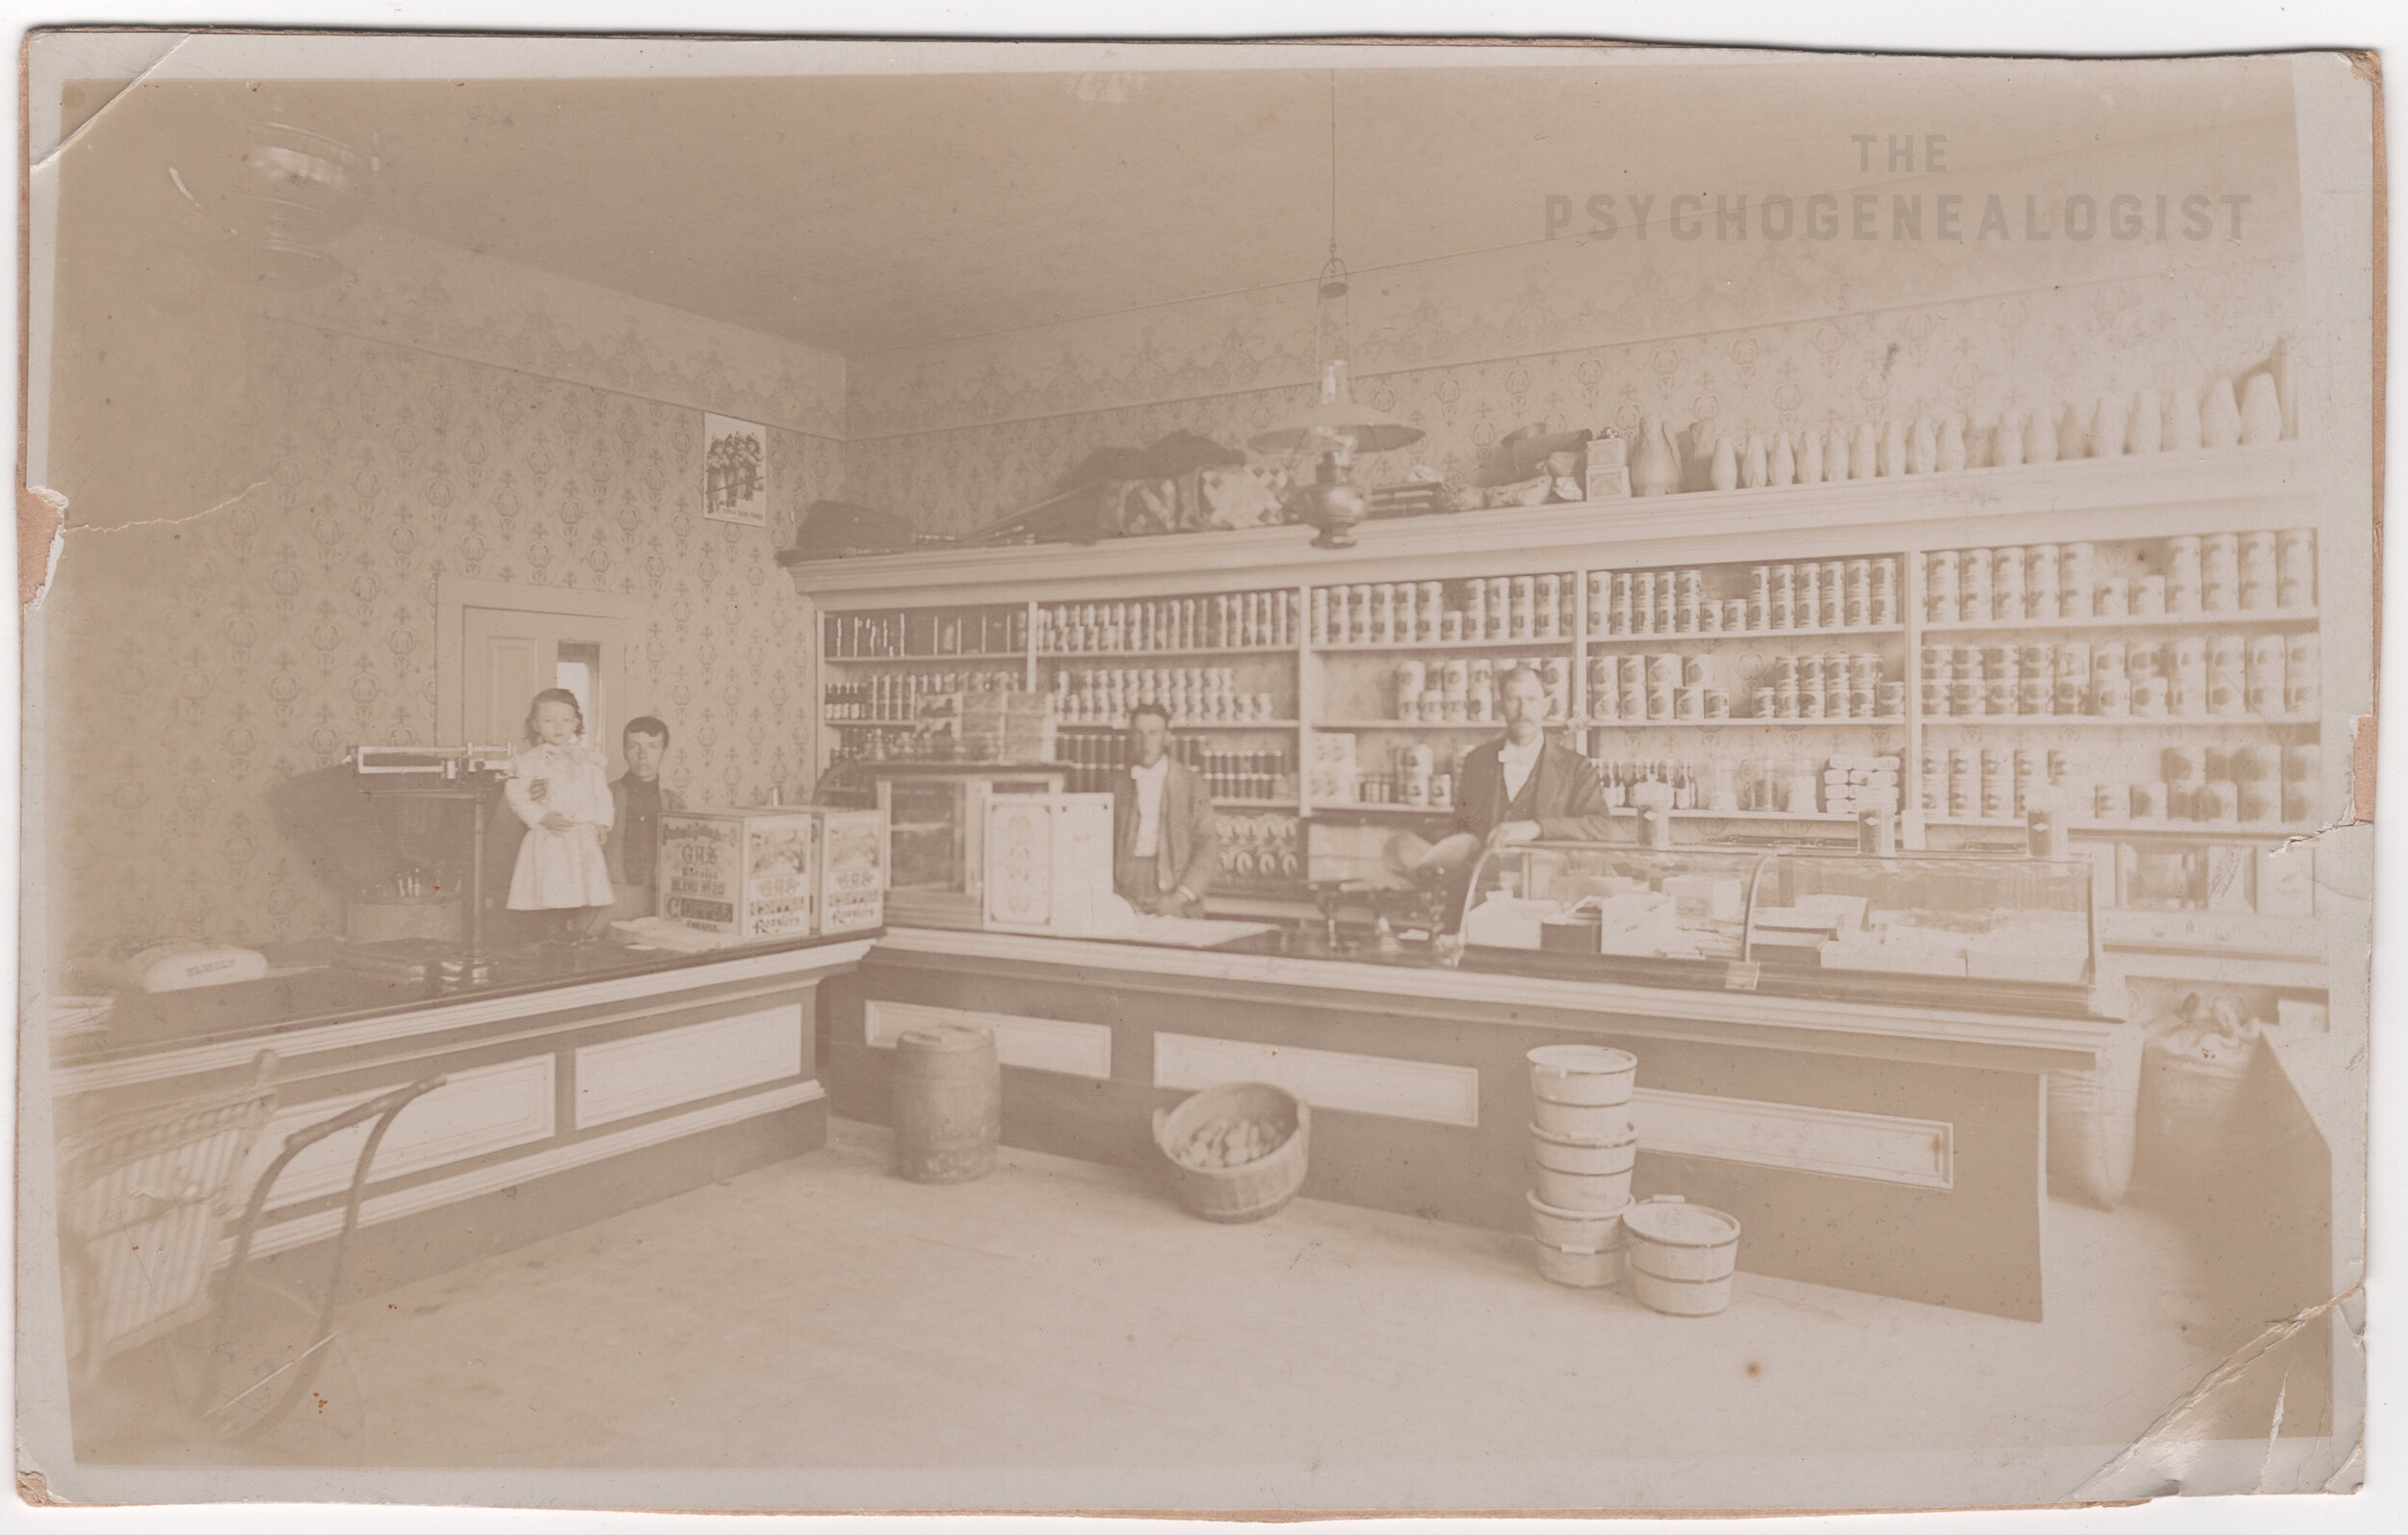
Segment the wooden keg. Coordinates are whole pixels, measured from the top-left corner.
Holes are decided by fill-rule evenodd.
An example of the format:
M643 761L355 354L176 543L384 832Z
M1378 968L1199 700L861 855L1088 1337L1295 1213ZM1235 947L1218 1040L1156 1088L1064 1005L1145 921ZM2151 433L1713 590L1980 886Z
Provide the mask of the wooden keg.
M993 1169L1001 1125L1000 1071L992 1033L984 1028L947 1025L907 1030L898 1036L891 1078L891 1102L899 1175L910 1181L937 1184L965 1182L983 1177Z

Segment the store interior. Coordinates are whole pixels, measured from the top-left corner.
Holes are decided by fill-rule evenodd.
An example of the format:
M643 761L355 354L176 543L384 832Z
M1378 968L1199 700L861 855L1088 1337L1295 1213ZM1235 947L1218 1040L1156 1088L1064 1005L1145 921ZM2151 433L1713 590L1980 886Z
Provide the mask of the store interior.
M64 497L65 533L28 642L29 1081L37 1135L244 1087L261 1048L282 1056L269 1137L442 1073L352 1182L348 1126L253 1220L265 1267L303 1290L340 1247L345 1411L165 1463L566 1468L649 1464L779 1470L790 1506L1036 1506L1067 1484L1100 1506L1558 1507L1716 1501L1683 1467L1711 1436L1749 1503L1860 1499L1881 1456L1924 1455L1885 1501L1989 1501L2148 1487L2133 1443L2316 1445L2358 1410L2336 1238L2363 1193L2362 1119L2322 1074L2364 1043L2370 849L2349 838L2351 716L2371 714L2371 533L2334 491L2336 357L2302 317L2346 239L2302 190L2334 133L2283 58L2023 70L1986 93L1896 61L1510 56L1269 64L1183 50L1077 69L846 56L809 73L511 75L340 68L64 81L40 309L51 340L29 480ZM1604 1145L1550 1123L1544 1049L1637 1057L1620 1190L1729 1212L1737 1277L1696 1316L1548 1268L1547 1149ZM660 728L661 903L545 927L497 783L538 738L530 683L566 689L594 772L628 784L645 720ZM1286 1094L1296 1178L1269 1205L1197 1221L1160 1115L1248 1079ZM680 840L801 825L823 882L771 945L684 943L720 897L671 896ZM1129 888L1112 852L1146 709L1214 807L1210 889ZM913 1174L915 1029L976 1033L996 1076L981 1178ZM1476 774L1516 687L1594 794L1516 847ZM78 1389L78 1454L142 1465L160 1404ZM731 491L717 444L755 454Z

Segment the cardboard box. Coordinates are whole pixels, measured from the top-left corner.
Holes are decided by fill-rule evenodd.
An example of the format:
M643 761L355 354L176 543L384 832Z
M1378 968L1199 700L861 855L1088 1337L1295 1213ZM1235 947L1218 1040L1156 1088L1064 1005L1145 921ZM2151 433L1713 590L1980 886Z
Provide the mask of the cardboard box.
M987 929L1078 936L1100 930L1112 907L1112 808L1109 794L998 794L987 802L982 840L984 858L982 925Z
M658 874L661 915L683 925L748 940L809 936L817 929L819 816L808 810L780 809L726 812L665 811L660 818L661 849Z
M817 932L829 934L876 928L883 924L886 885L887 818L879 811L810 807L809 814L817 820Z

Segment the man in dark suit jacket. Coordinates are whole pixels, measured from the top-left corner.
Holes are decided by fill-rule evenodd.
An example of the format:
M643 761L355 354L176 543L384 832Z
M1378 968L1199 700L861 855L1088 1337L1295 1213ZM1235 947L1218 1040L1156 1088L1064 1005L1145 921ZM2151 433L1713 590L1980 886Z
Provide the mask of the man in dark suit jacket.
M1167 755L1168 715L1157 705L1141 704L1130 713L1130 737L1136 764L1113 784L1114 890L1143 913L1202 916L1204 896L1217 866L1217 835L1214 806L1198 775Z
M1503 737L1475 747L1465 755L1454 794L1457 809L1456 830L1510 844L1537 840L1610 840L1612 829L1601 783L1593 764L1574 750L1545 740L1547 695L1542 679L1529 667L1514 667L1498 682L1499 712L1506 727Z

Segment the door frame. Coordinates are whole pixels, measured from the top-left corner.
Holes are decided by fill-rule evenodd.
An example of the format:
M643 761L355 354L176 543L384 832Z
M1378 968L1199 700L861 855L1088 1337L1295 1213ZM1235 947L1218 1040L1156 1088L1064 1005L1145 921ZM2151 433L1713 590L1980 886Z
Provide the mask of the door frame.
M466 612L473 608L570 617L591 622L605 646L606 676L614 688L624 687L631 676L641 637L642 603L635 597L612 593L469 578L436 573L436 744L470 744L464 738L464 679ZM605 752L615 751L615 741L596 741Z

